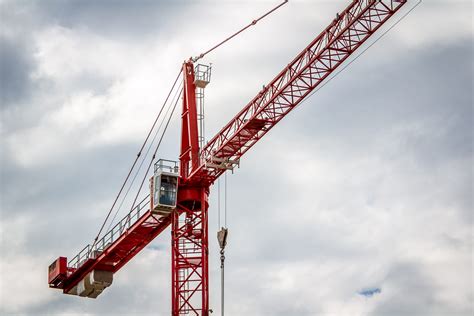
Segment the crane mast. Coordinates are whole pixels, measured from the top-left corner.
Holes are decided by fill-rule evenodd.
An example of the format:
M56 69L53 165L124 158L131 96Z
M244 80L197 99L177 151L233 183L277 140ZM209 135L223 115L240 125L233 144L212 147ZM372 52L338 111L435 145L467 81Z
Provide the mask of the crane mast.
M58 258L49 268L49 287L62 289L64 293L90 297L95 297L111 284L113 275L166 228L171 225L172 261L172 315L209 315L208 232L208 198L211 185L226 171L239 164L240 158L272 128L313 91L405 4L408 0L353 0L342 12L338 13L330 24L269 83L227 124L202 148L200 148L199 117L196 102L196 89L202 89L209 81L210 73L196 73L197 67L191 59L183 63L183 104L181 116L182 123L179 168L171 166L168 173L162 171L171 178L176 173L177 196L174 204L157 212L153 204L157 201L153 194L142 201L97 242L84 248L69 262L63 257ZM87 286L93 290L86 291Z
M190 60L183 64L183 96L180 164L180 172L176 210L171 214L172 264L172 315L188 314L195 315L207 315L209 310L208 259L208 209L209 183L191 183L188 176L200 166L199 152L198 113L196 98L196 88L203 87L209 82L210 68L196 76L194 63Z

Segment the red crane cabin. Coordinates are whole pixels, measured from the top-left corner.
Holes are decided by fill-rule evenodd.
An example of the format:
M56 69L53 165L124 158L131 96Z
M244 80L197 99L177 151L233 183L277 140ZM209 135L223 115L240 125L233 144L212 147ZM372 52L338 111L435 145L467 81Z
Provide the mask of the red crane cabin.
M68 263L65 257L58 258L49 268L49 287L62 289L64 293L96 298L106 287L111 285L113 275L167 227L171 225L172 261L172 315L209 315L208 232L208 199L210 187L219 176L239 163L240 158L274 126L314 90L405 4L407 0L353 0L342 12L338 13L328 26L305 48L227 124L204 146L200 140L196 102L197 89L203 89L209 81L210 69L201 70L195 66L193 60L185 61L182 67L183 87L181 149L178 163L161 160L155 165L155 174L150 180L151 187L150 200L144 199L94 245L88 245Z

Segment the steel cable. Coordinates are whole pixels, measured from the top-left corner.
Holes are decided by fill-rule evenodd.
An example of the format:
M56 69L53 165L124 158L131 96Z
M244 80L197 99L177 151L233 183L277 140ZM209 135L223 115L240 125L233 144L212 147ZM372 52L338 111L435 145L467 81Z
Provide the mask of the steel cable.
M209 53L222 45L233 38L258 22L284 5L288 2L288 0L284 0L284 1L263 15L249 23L249 24L225 39L214 46L205 52L202 53L198 56L190 59L194 62L195 62L202 58Z
M112 212L122 192L132 173L133 169L134 169L149 138L156 125L167 102L174 89L183 69L180 70L172 86L160 110L141 147L121 187L105 219L100 228L98 233L95 238L90 249L92 250L96 243Z
M162 134L153 154L152 159L151 159L146 171L139 188L131 208L132 211L134 207L142 188L145 181L148 175L148 173L151 167L156 156L156 154L160 146L162 141L170 122L171 118L173 115L176 108L178 102L180 98L178 97L177 97L171 113L169 116L165 126ZM178 95L180 95L183 89L181 88L182 89L178 89L179 93Z
M149 145L145 154L142 159L138 168L128 187L128 188L122 199L120 204L115 213L106 231L109 231L113 224L115 219L122 207L136 179L139 174L144 162L155 142L156 138L158 135L165 120L163 119L157 129L151 141L150 145ZM169 104L172 105L175 99L176 95L175 93L175 97L172 98L172 102ZM165 117L166 117L168 113L171 106L169 106L167 112L166 110Z
M418 5L422 3L422 0L420 0L409 10L399 19L390 27L384 32L375 40L363 50L360 53L347 63L337 72L327 80L319 87L308 95L304 100L302 100L300 104L301 104L307 100L313 95L320 90L347 68L354 62L369 49L376 43L381 39L390 31L400 22L410 14Z

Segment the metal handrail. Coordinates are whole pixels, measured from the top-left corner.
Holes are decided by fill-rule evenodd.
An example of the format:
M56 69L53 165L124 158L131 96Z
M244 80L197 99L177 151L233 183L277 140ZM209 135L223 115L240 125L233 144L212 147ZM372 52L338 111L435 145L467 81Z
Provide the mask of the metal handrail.
M170 160L164 159L160 159L155 163L154 167L154 171L156 174L157 170L160 170L167 171L172 173L176 173L177 174L179 170L178 163L177 161Z
M143 209L147 210L146 209L149 202L149 194L143 200L126 215L110 230L99 240L95 244L93 250L90 244L86 246L72 259L68 263L68 268L78 269L86 260L91 259L95 259L104 251L127 230L144 214Z

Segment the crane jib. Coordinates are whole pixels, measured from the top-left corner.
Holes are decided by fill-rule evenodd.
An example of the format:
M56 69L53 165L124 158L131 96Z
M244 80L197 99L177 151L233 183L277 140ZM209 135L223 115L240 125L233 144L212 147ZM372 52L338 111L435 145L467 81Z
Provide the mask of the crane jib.
M216 157L237 160L247 151L311 92L320 84L397 11L407 2L403 0L397 1L384 1L367 0L353 2L343 12L338 14L331 24L304 50L267 85L257 94L251 102L214 137L203 149L202 155L204 162ZM213 183L224 171L219 169L209 170L204 164L189 178L195 178L198 182L202 177ZM257 120L263 123L258 131L252 129L252 125ZM248 133L250 129L253 133L250 138Z
M350 56L408 1L405 0L359 0L351 2L345 10L338 14L326 29L321 33L238 113L201 151L201 165L186 178L189 183L205 183L208 187L226 170L239 163L239 159L274 126L304 99ZM69 294L89 293L81 296L95 297L112 282L112 275L122 267L171 224L171 216L162 215L158 216L148 209L149 199L145 198L97 243L92 246L87 246L69 262L62 256L49 266L49 287L58 288ZM173 216L179 217L179 212L186 211L186 205L177 205L177 212L173 212Z

